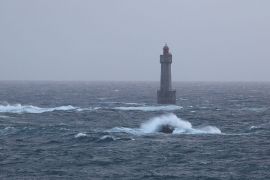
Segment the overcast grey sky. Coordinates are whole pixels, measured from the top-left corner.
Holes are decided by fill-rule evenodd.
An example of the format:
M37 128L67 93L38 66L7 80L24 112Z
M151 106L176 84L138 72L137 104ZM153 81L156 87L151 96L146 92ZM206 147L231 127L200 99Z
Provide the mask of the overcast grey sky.
M0 0L0 80L120 80L144 80L159 81L160 73L159 55L162 51L162 46L167 42L173 55L172 73L174 81L270 81L270 0L95 0Z

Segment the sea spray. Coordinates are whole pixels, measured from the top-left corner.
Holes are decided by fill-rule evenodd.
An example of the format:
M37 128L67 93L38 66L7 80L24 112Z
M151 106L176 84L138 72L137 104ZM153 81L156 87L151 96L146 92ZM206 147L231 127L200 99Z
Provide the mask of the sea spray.
M153 118L141 124L140 128L136 128L118 127L113 128L106 132L117 133L126 133L136 135L154 134L159 132L160 127L168 125L174 128L173 134L221 134L221 130L214 126L206 126L198 128L194 128L191 123L187 121L177 117L175 114L170 113L170 114L163 115L156 117Z
M192 126L190 122L182 120L175 115L173 114L165 114L167 115L158 116L160 117L155 117L144 123L141 126L142 131L146 133L152 133L157 132L160 127L164 125L168 125L172 127L181 129L188 130L192 129Z

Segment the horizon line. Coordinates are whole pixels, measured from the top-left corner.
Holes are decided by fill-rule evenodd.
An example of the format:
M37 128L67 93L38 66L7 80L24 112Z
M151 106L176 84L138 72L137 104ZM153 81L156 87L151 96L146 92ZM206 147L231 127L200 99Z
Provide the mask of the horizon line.
M157 82L159 83L161 81L157 80L0 80L0 82ZM244 83L242 82L251 83L256 83L260 82L265 83L270 83L270 80L233 80L178 80L176 81L172 81L172 83L179 83L183 82L183 83L187 82L195 83L193 82L204 83Z

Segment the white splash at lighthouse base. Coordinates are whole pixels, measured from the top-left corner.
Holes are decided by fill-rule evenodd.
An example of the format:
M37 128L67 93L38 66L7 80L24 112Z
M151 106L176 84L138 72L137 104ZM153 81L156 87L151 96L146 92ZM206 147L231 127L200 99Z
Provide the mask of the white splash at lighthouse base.
M135 135L141 135L159 133L162 126L169 126L173 128L172 134L221 134L221 130L218 128L214 126L206 126L198 128L194 128L190 122L177 117L176 115L171 113L171 114L162 115L162 116L155 117L141 124L140 128L135 128L117 127L113 128L107 132L113 132L118 133L116 132L123 133L127 133Z

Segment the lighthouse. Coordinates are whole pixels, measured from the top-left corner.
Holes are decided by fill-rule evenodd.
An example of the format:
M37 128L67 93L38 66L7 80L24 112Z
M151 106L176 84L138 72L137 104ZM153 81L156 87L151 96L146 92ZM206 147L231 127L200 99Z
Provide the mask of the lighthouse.
M169 51L169 48L166 43L165 46L163 48L163 53L161 56L160 54L161 71L160 84L160 88L157 92L157 102L160 104L176 104L176 90L174 90L172 89L171 70L172 59L172 55Z

